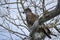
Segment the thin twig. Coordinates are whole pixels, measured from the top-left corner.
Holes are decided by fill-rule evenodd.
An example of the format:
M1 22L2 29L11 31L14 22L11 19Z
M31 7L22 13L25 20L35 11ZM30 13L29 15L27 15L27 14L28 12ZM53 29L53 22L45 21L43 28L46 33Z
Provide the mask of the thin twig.
M27 26L27 25L24 20L22 16L18 6L18 3L17 3L17 9L18 9L19 14L23 22ZM17 1L18 2L18 0ZM22 0L21 1L22 2ZM22 5L22 4L21 5ZM23 7L23 6L22 7Z
M7 28L4 26L0 24L0 27L2 27L7 30L11 33L13 34L17 34L28 37L27 35L23 34L20 33Z

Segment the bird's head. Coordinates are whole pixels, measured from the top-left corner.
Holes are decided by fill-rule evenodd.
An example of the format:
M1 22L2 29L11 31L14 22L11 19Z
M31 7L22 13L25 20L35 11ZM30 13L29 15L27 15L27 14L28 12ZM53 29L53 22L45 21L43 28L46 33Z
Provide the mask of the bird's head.
M26 10L25 8L23 13L27 13L25 14L29 13L33 13L32 12L30 8L26 8Z

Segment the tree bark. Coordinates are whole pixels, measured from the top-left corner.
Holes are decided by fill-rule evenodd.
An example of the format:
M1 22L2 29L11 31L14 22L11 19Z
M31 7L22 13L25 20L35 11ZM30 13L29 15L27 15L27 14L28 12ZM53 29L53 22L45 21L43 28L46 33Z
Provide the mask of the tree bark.
M37 20L35 22L33 25L31 30L32 30L30 34L30 36L34 36L35 35L31 35L35 33L35 31L39 26L40 25L49 20L55 17L60 14L60 0L58 0L58 3L55 9L51 11L46 15L48 16L43 16Z

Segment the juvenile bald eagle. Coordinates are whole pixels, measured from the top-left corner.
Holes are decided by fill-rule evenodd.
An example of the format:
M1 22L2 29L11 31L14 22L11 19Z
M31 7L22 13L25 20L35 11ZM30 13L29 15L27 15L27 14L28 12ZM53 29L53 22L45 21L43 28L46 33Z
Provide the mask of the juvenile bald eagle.
M32 11L28 8L26 9L25 10L26 16L26 20L29 27L29 28L33 26L31 25L33 25L35 21L39 16L32 13Z
M29 28L33 26L31 25L33 25L35 21L39 16L32 13L32 11L28 8L24 10L26 15L26 20L29 27ZM50 38L51 38L50 34L51 34L50 30L46 27L41 27L41 30L39 31L41 31L45 34Z

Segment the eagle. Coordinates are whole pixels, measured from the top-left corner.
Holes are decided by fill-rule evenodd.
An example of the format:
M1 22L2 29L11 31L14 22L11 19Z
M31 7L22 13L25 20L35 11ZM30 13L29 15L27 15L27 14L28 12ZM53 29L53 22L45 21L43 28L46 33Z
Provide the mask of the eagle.
M26 10L25 8L26 19L27 23L30 29L30 26L31 28L34 23L36 19L38 19L39 16L32 13L32 12L28 7Z
M33 14L30 8L26 8L28 9L24 9L24 13L26 14L26 21L28 25L28 29L29 27L30 29L36 20L37 19L39 18L39 15L37 15ZM43 26L38 30L42 31L42 32L50 38L51 38L50 34L53 35L50 30L46 27L43 27ZM45 26L45 25L44 24L44 26ZM40 30L40 29L41 29L42 30Z

